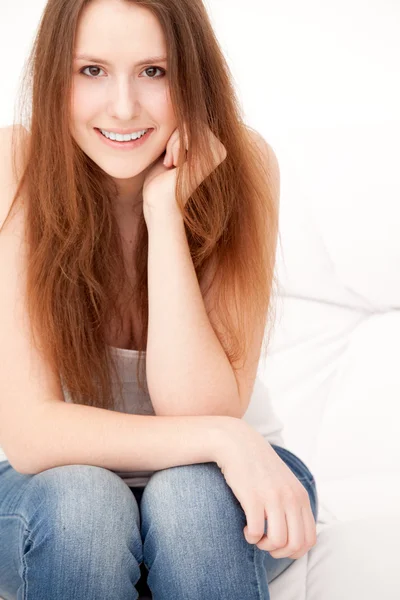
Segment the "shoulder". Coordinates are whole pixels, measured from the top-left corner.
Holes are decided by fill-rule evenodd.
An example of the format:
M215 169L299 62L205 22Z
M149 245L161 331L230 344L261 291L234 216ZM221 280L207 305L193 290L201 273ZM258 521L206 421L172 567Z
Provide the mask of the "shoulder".
M0 128L0 138L1 142L7 142L7 141L11 142L12 139L16 137L18 139L27 139L30 135L27 129L23 125L19 124L16 124Z
M0 134L1 150L4 151L8 148L10 143L15 140L17 142L21 142L26 144L30 138L30 133L23 125L19 124L3 127L0 128Z
M251 139L255 144L258 148L270 172L279 177L279 165L277 157L272 147L264 138L259 132L247 126L246 125L247 132Z
M277 157L272 147L264 138L260 133L246 125L247 131L251 139L259 150L264 165L268 174L268 178L271 183L277 203L279 203L280 187L280 169Z
M6 184L12 185L17 183L22 173L22 169L24 164L24 160L30 139L30 132L22 125L11 125L8 127L0 127L0 166L3 185ZM17 164L13 165L14 151L16 149ZM15 174L15 167L17 171Z
M12 126L0 128L0 183L2 191L0 195L0 224L3 223L3 219L8 213L13 198L23 171L23 167L25 163L25 155L30 137L29 132L21 125L14 125ZM14 151L16 148L16 165L14 162Z

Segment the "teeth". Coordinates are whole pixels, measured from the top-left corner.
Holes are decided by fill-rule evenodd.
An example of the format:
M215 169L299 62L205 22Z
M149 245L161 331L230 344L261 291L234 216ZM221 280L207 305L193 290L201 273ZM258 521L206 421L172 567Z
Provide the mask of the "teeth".
M125 135L108 132L104 130L100 130L103 135L109 139L116 141L120 141L120 142L133 140L138 139L144 135L149 130L143 130L143 131L130 134L125 134Z

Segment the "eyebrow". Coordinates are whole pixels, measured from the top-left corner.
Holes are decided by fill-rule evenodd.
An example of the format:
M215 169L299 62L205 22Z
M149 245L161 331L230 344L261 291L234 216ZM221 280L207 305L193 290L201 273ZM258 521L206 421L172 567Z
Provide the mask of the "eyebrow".
M88 55L83 54L79 54L74 56L74 60L83 60L91 62L100 63L109 66L113 66L109 61L98 58L91 57ZM142 60L138 62L133 66L137 67L142 66L146 64L152 63L163 62L167 62L167 58L164 56L154 56Z

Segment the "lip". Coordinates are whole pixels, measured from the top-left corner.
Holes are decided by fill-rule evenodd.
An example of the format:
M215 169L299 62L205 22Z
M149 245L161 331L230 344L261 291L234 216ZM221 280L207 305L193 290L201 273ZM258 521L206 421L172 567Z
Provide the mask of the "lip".
M115 140L111 140L107 138L103 135L99 129L94 128L97 135L104 143L112 148L124 151L129 151L137 148L141 146L148 140L152 133L155 130L151 128L145 135L138 139L127 142L120 142Z

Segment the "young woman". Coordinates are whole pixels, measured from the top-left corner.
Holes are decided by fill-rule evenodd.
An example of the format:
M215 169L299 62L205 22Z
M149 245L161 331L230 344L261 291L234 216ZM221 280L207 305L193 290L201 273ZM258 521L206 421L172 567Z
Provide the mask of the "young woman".
M135 599L141 571L155 599L269 599L268 584L316 543L317 496L314 476L298 457L242 420L250 402L266 328L270 323L279 213L279 169L275 154L261 136L244 125L227 66L201 0L48 0L28 64L33 110L28 128L16 125L0 132L1 217L0 248L0 441L4 452L0 470L0 594L7 598Z

